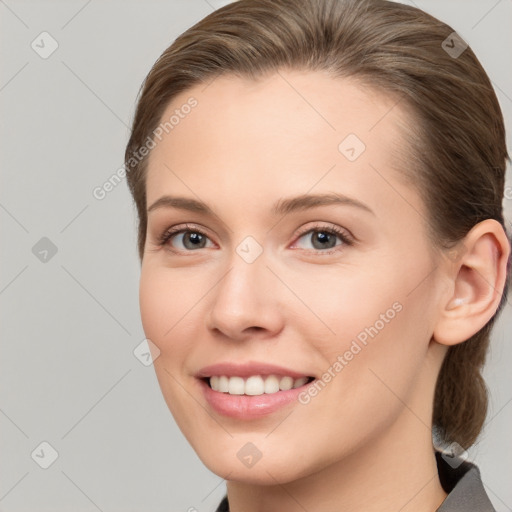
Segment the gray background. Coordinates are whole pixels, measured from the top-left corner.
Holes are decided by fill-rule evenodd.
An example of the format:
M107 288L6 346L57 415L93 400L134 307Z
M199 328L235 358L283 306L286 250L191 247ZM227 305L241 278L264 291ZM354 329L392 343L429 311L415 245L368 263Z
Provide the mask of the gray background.
M2 353L0 373L0 411L1 445L0 512L163 511L214 510L225 491L225 482L204 467L177 428L165 404L151 366L146 366L132 353L144 338L138 307L139 265L136 252L135 212L124 180L101 201L91 194L121 167L138 88L155 60L174 38L201 18L227 2L199 0L166 1L46 1L0 0L1 73L0 84L2 154L1 158L0 219L2 231L0 288ZM509 433L512 422L511 347L511 308L509 303L496 328L485 374L493 397L487 423L479 443L470 450L470 457L479 464L488 493L498 511L512 510L512 443ZM512 114L512 0L433 1L417 0L413 3L450 24L471 45L493 81L507 122L509 149ZM46 30L58 44L56 52L44 59L31 46L33 41L48 52L52 45L48 36L38 36ZM46 440L59 454L48 470L39 466L50 461L51 450L40 444ZM508 220L512 218L512 187L504 204Z

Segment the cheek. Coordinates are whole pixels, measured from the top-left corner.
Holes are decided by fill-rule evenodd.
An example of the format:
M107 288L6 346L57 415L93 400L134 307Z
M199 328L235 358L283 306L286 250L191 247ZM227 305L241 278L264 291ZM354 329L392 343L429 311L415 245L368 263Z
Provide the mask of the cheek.
M319 315L332 331L327 337L310 337L323 357L324 371L341 376L331 379L340 382L340 389L350 385L354 397L362 398L372 390L377 392L380 386L384 392L385 385L379 381L379 377L392 388L406 393L426 355L430 342L428 304L432 302L432 289L428 285L415 287L426 274L417 267L409 272L395 263L383 269L365 269L366 273L348 272L343 279L321 281L322 295L325 299ZM310 291L318 297L318 288Z
M170 329L186 312L191 307L186 305L200 297L199 291L190 280L189 276L183 275L172 269L163 267L149 261L142 266L139 284L139 301L142 320L147 321L149 328L161 327L160 335Z
M191 400L188 394L183 392L183 376L180 372L187 354L186 349L188 343L179 343L178 340L182 340L187 336L183 336L183 317L190 308L186 303L184 292L186 288L182 289L176 286L176 281L171 277L171 273L161 269L153 269L148 265L142 268L139 289L139 302L142 322L145 335L157 346L160 351L159 356L154 360L153 367L161 389L163 397L171 413L184 433L188 435L194 430L192 420L200 412L190 413L197 404Z
M139 287L139 300L141 319L146 336L154 342L161 350L161 339L165 331L164 320L166 317L164 311L168 310L168 304L166 304L169 299L170 295L165 293L165 288L164 283L156 278L156 276L149 271L142 269Z
M335 357L344 351L349 349L353 340L357 340L362 347L366 346L374 339L379 339L389 330L391 325L397 322L402 314L402 305L403 299L396 286L389 278L390 273L378 272L372 272L367 269L356 269L352 271L346 270L342 273L323 276L304 290L304 295L318 313L318 317L330 330L329 335L324 337L312 337L320 350Z
M172 278L171 273L151 268L142 268L139 286L139 304L142 323L146 337L152 340L157 345L161 352L161 356L165 356L173 345L172 353L176 355L176 345L173 341L180 330L186 323L189 299L187 301L187 287L183 287ZM191 297L191 301L195 298Z

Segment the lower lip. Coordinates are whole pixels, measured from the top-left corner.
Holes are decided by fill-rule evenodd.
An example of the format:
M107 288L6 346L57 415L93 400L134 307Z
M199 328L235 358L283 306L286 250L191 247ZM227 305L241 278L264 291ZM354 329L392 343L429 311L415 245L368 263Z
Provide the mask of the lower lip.
M311 382L297 388L284 391L279 391L275 393L251 396L247 395L232 395L228 393L214 391L205 381L198 379L200 385L203 393L208 403L216 412L225 416L248 420L262 417L272 413L293 402L298 402L298 396Z

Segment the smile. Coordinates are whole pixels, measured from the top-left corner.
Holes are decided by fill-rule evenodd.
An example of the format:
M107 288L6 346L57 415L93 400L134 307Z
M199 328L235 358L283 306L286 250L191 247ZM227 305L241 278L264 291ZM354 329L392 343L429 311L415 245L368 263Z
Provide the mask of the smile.
M212 390L233 395L245 395L256 396L266 394L273 394L282 391L286 391L300 387L313 380L313 377L302 377L294 379L292 376L267 375L269 376L253 375L246 378L238 376L230 376L221 375L219 376L212 376L206 380Z
M247 361L243 362L223 361L203 367L195 373L196 381L207 404L215 413L240 420L251 420L261 418L298 403L298 397L310 383L316 380L315 376L295 368L287 368L282 366L261 361Z

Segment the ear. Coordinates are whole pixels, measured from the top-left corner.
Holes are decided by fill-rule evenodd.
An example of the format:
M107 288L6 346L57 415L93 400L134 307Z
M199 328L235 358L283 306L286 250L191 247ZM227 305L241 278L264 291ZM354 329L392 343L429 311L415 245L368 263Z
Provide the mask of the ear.
M450 278L449 290L443 297L443 304L433 334L433 339L442 345L455 345L468 339L480 330L494 315L499 305L503 293L507 275L507 265L511 248L508 238L501 224L494 219L486 219L473 227L454 250L449 251L447 267Z

